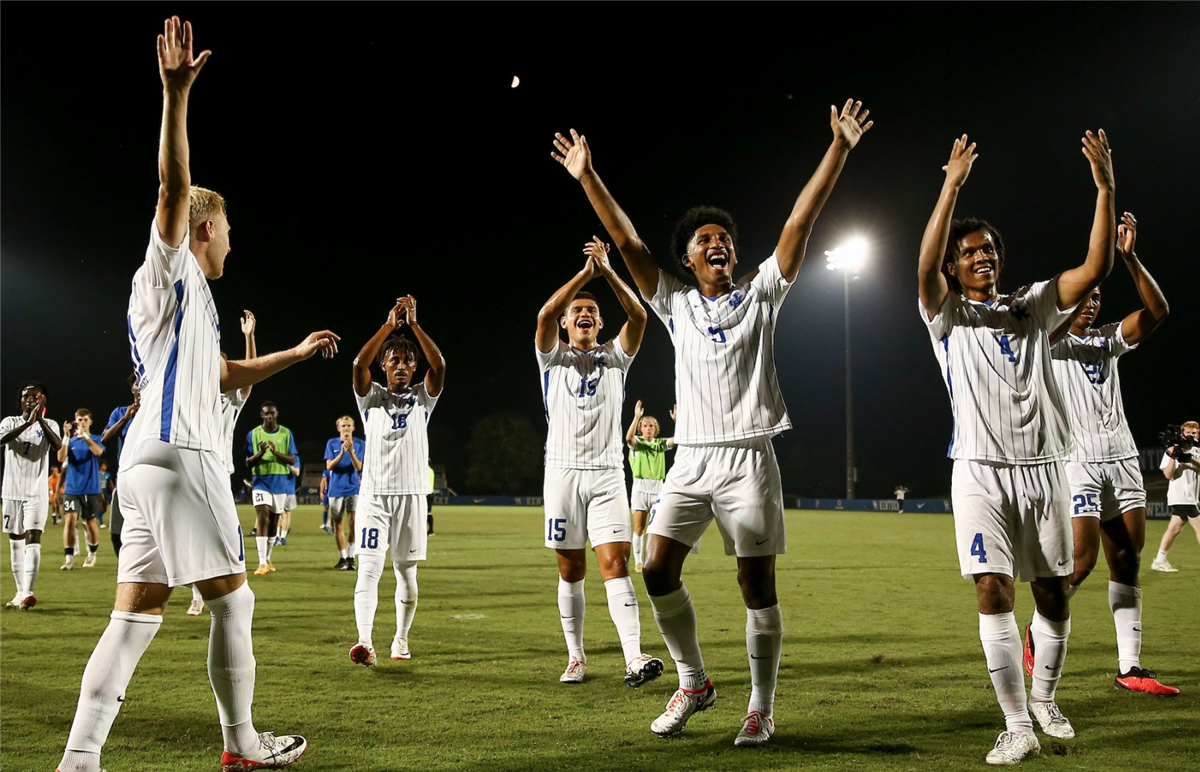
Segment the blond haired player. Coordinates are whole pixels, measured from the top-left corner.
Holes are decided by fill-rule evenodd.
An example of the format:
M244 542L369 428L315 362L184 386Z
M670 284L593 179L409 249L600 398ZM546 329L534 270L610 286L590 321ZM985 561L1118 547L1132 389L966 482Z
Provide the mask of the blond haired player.
M738 282L732 276L737 263L735 222L726 211L702 206L688 211L676 226L671 257L699 286L688 286L660 268L593 168L587 140L572 130L570 139L556 134L554 158L580 183L622 255L642 295L668 329L674 346L679 417L676 429L677 457L650 517L644 576L657 623L679 673L679 685L663 714L651 723L651 731L664 737L681 732L692 715L714 705L717 692L707 675L700 649L695 608L681 578L684 561L711 521L716 520L724 537L726 553L737 557L738 580L746 609L751 688L748 710L734 745L761 745L774 733L773 707L784 625L775 587L775 556L786 553L782 487L771 438L791 427L774 368L774 334L778 310L798 274L812 227L839 176L848 155L871 125L861 103L848 100L840 112L831 106L832 141L815 172L798 197L771 256Z
M954 460L952 490L955 531L961 574L975 582L980 637L992 683L1007 724L986 759L990 765L1014 765L1040 749L1029 715L1031 710L1044 731L1053 738L1072 738L1075 732L1054 701L1070 630L1068 579L1072 571L1070 491L1063 464L1073 445L1066 408L1051 367L1050 338L1111 271L1115 233L1113 172L1107 138L1102 130L1096 135L1088 131L1082 141L1097 190L1088 252L1083 264L1008 295L1000 295L998 284L1006 255L999 232L984 220L953 220L955 205L977 155L965 135L954 142L939 199L925 229L919 253L919 308L949 394L955 423L949 455ZM1026 703L1021 639L1013 613L1015 580L1030 582L1037 609L1031 629L1036 655L1031 702Z
M355 422L351 416L345 415L336 420L337 436L327 442L324 454L329 517L339 558L334 568L338 570L355 570L354 548L356 535L355 520L361 485L361 475L366 447L363 440L354 436ZM347 529L343 529L343 520L347 521ZM350 539L345 536L348 531Z
M251 633L255 597L246 583L243 538L229 485L219 393L252 385L320 351L328 357L335 353L337 337L328 331L311 334L295 348L244 361L223 361L220 356L219 321L207 281L221 277L230 248L228 220L219 194L191 186L186 120L190 89L211 52L193 55L192 27L173 16L158 39L158 56L164 106L160 139L158 201L143 262L134 275L127 319L131 356L139 380L141 407L129 428L121 459L121 503L124 519L114 612L83 673L79 702L58 772L99 772L101 752L137 664L158 631L173 586L196 582L212 614L207 665L223 736L222 770L279 769L297 760L308 746L303 737L257 732L251 717L255 672Z
M585 608L586 544L590 541L604 583L611 617L617 630L626 664L625 683L635 688L662 675L663 661L642 653L638 601L628 570L627 559L630 542L630 522L622 466L620 431L625 377L640 346L647 321L646 311L609 264L606 245L596 238L585 246L586 265L548 299L538 313L535 346L548 425L544 475L545 547L555 550L559 576L557 597L560 619L568 651L568 664L559 682L581 684L588 668L582 639ZM618 298L628 318L617 336L602 345L597 340L604 325L595 296L581 290L596 276L603 276ZM567 342L560 339L559 329L566 330Z
M1109 570L1108 597L1116 631L1119 670L1114 683L1120 688L1168 696L1180 693L1178 689L1161 684L1153 672L1141 668L1142 628L1142 593L1139 584L1140 555L1145 541L1146 501L1136 444L1125 416L1118 369L1118 358L1134 349L1157 329L1170 311L1160 288L1135 255L1136 219L1126 212L1117 234L1116 251L1133 277L1144 307L1116 322L1094 327L1102 302L1099 287L1085 300L1067 330L1052 338L1051 364L1070 417L1075 446L1065 463L1071 496L1074 568L1068 590L1071 597L1096 565L1102 543ZM1031 651L1032 636L1027 628L1025 662L1027 674L1035 668L1035 651Z
M626 433L625 441L629 449L628 457L633 478L630 504L633 517L633 538L632 555L637 573L643 571L643 536L648 515L661 490L666 473L665 464L665 453L675 448L674 438L660 439L661 428L657 419L652 416L644 416L642 400L637 400L634 417ZM669 413L673 421L676 413L674 406Z

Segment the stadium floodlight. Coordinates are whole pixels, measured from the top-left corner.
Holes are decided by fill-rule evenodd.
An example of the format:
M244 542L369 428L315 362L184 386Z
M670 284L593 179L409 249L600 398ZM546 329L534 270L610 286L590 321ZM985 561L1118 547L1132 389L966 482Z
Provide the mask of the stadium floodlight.
M853 274L858 274L865 264L868 251L868 242L862 238L856 238L843 245L826 252L826 270L842 272L844 283L846 397L845 395L846 418L846 499L855 499L855 481L856 475L853 445L853 417L852 402L850 316L850 282Z

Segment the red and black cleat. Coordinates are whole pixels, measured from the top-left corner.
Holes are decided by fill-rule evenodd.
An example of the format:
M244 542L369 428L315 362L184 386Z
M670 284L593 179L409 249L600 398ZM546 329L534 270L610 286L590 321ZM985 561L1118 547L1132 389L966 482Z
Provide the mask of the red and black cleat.
M1115 680L1115 686L1121 689L1142 692L1159 696L1175 696L1180 694L1180 689L1165 685L1158 681L1156 673L1137 667L1132 667L1127 673L1119 674Z
M1032 678L1035 662L1035 657L1033 639L1031 629L1031 625L1027 625L1025 629L1023 652L1023 664L1026 674Z

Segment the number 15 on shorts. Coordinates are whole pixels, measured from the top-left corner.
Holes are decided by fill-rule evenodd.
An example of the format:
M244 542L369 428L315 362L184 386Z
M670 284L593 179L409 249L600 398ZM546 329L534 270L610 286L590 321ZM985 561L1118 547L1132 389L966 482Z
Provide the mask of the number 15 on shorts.
M566 519L558 518L560 519L547 519L547 541L556 541L561 542L566 540L566 529L565 527Z

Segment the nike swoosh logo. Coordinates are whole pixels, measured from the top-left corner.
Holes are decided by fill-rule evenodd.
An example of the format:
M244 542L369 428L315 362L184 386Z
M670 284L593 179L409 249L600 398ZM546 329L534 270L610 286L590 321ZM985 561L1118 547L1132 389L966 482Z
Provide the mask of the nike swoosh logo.
M415 604L415 601L407 601L403 600L400 602L404 605L411 605Z
M989 668L988 671L990 673L994 673L1008 668L1008 666L1005 666L1000 668L994 669Z
M769 659L769 657L765 656L760 657L752 654L750 654L750 658L754 660L758 660Z
M565 619L574 619L574 617L572 616L564 616L560 615L560 618Z
M633 607L637 605L636 603L625 603L624 606L627 607Z
M1044 665L1045 670L1053 671L1056 669L1053 667L1048 665Z
M415 549L410 549L409 552L411 554L417 552L419 548L413 548Z
M755 542L756 546L760 546L768 541L769 541L769 536L768 538L760 541Z
M619 529L614 529L613 532L613 534L618 534L622 531Z
M1066 565L1070 561L1059 561L1057 564L1058 567L1062 567Z
M122 704L125 700L125 697L123 695L117 697L117 701Z
M1143 629L1134 627L1134 628L1131 629L1136 632L1142 632L1142 630Z

